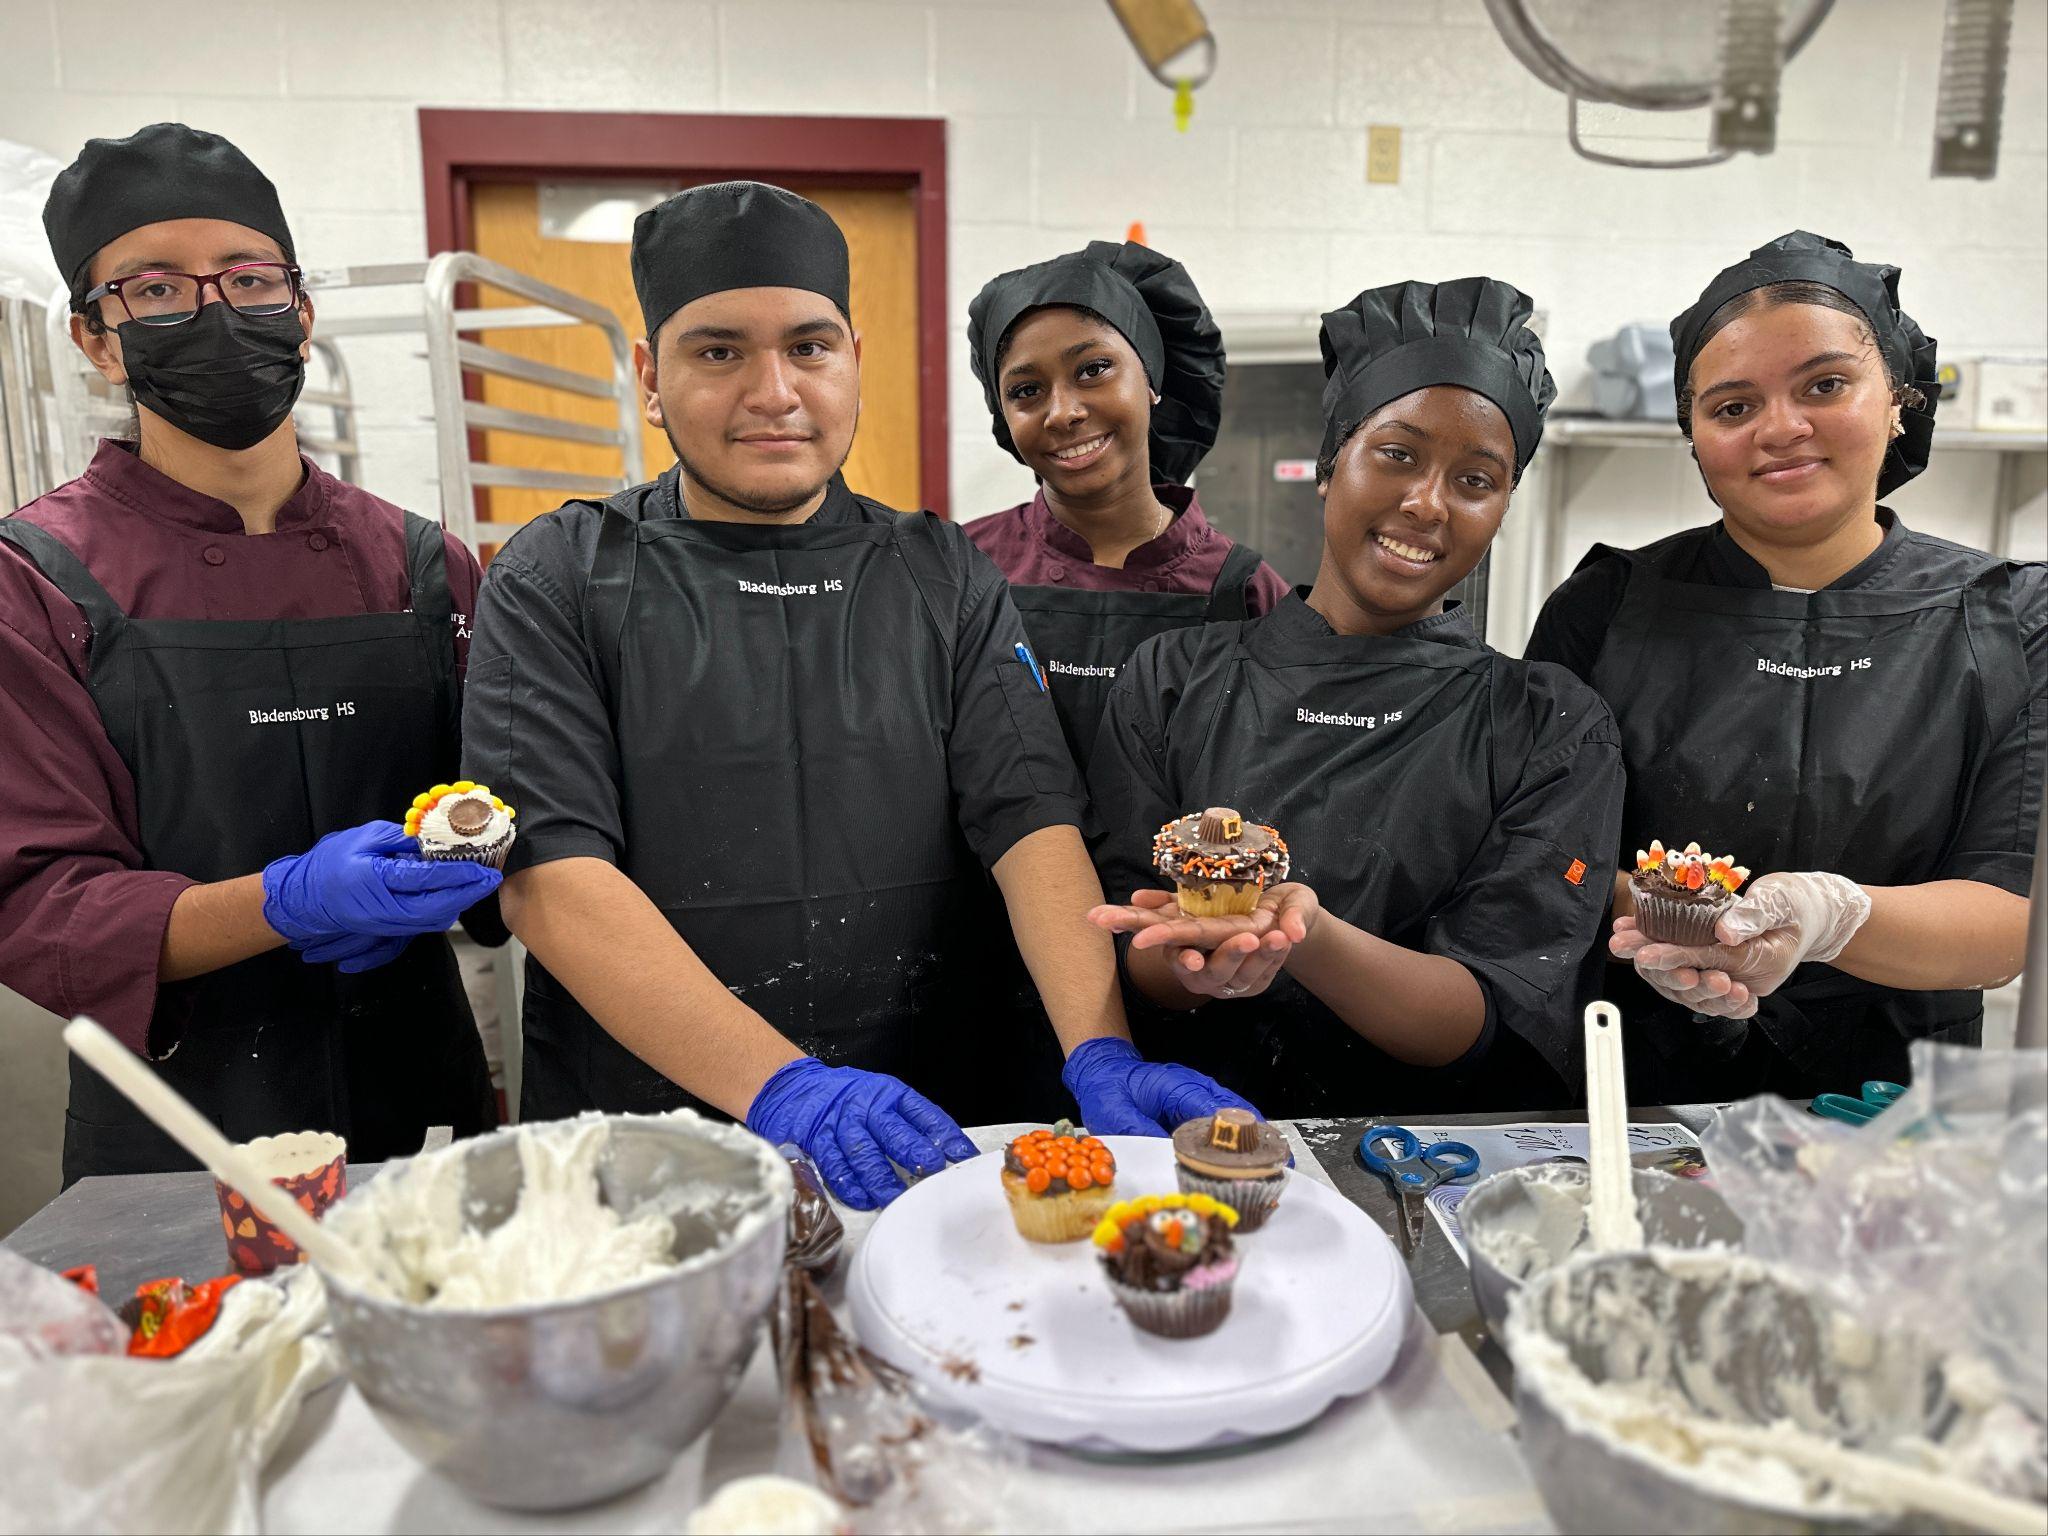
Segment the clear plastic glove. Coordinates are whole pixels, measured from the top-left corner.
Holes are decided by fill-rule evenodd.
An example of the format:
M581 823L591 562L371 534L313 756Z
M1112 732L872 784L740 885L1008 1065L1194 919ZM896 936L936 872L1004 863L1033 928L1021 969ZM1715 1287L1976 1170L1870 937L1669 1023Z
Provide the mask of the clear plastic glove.
M1633 961L1636 971L1661 995L1703 1015L1734 1018L1753 1017L1759 999L1776 990L1801 963L1831 961L1839 955L1870 915L1870 896L1846 877L1826 872L1788 872L1763 875L1723 913L1716 925L1717 945L1700 947L1653 943L1642 935L1633 918L1616 919L1609 948L1615 957Z
M330 833L305 853L274 861L263 870L264 920L310 963L339 962L342 970L356 973L389 962L413 936L445 931L463 911L493 893L502 881L502 871L467 860L433 861L418 858L416 842L397 823L378 821Z
M1111 1036L1084 1041L1068 1058L1061 1079L1078 1103L1083 1123L1092 1135L1166 1135L1184 1122L1226 1107L1242 1108L1262 1119L1254 1106L1204 1074L1177 1064L1145 1062L1132 1042Z
M794 1143L812 1159L837 1198L855 1210L877 1209L907 1188L892 1163L924 1176L979 1153L946 1112L893 1076L845 1067L830 1067L814 1057L804 1057L780 1067L761 1087L746 1116L747 1127L773 1144Z
M1191 996L1228 999L1261 994L1282 970L1294 946L1307 938L1321 912L1317 894L1305 884L1290 881L1265 889L1253 914L1194 919L1181 914L1173 891L1135 890L1128 905L1103 905L1089 911L1089 921L1108 930L1132 934L1132 950L1162 948L1174 978Z

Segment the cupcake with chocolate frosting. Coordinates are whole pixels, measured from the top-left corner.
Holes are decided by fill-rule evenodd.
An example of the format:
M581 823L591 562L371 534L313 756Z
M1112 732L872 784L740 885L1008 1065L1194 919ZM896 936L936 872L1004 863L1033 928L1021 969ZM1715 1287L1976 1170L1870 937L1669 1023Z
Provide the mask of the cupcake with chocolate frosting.
M513 818L517 814L487 787L466 779L452 784L439 784L415 798L404 819L404 830L417 839L421 856L429 860L469 860L502 869L515 837Z
M1715 945L1715 927L1750 871L1733 863L1732 857L1706 854L1695 841L1680 851L1668 851L1655 839L1647 850L1638 850L1636 871L1630 877L1634 916L1639 930L1653 942L1698 946Z
M1260 1229L1277 1207L1287 1179L1286 1165L1290 1154L1282 1131L1242 1109L1231 1107L1182 1123L1171 1135L1181 1191L1206 1195L1237 1210L1240 1218L1236 1230L1242 1234Z
M1290 866L1288 847L1273 827L1249 822L1231 807L1213 807L1167 822L1154 837L1154 863L1161 873L1174 881L1179 909L1185 915L1199 917L1247 915L1255 911L1265 886L1286 880Z
M1062 1119L1052 1127L1034 1130L1014 1138L1005 1149L1001 1181L1018 1233L1030 1241L1048 1243L1076 1241L1088 1236L1114 1201L1113 1184L1116 1172L1115 1157L1100 1139Z
M1235 1209L1204 1194L1148 1195L1111 1206L1094 1233L1093 1240L1111 1293L1136 1327L1163 1337L1190 1338L1212 1333L1227 1317L1239 1262L1230 1236L1239 1219Z

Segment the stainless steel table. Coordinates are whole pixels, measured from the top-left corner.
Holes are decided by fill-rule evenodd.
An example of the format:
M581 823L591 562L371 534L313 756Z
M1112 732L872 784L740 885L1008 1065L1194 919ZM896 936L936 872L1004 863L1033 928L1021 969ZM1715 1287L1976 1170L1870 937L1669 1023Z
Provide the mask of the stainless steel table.
M1512 1438L1513 1412L1469 1367L1450 1369L1461 1350L1435 1336L1449 1330L1473 1342L1496 1384L1506 1382L1506 1361L1479 1328L1465 1269L1432 1223L1410 1265L1418 1308L1401 1355L1379 1389L1338 1403L1302 1430L1237 1454L1129 1463L1074 1457L1052 1446L1026 1446L1010 1523L1020 1529L1139 1528L1171 1505L1175 1528L1197 1536L1256 1529L1336 1533L1371 1526L1456 1533L1553 1531ZM478 1505L399 1451L358 1394L346 1386L310 1400L264 1476L264 1527L281 1532L501 1531L511 1523L505 1513ZM111 1297L160 1274L217 1274L226 1259L211 1181L201 1173L84 1180L15 1231L6 1246L52 1268L93 1261ZM772 1359L762 1350L718 1424L661 1479L614 1502L550 1519L550 1529L669 1532L711 1487L776 1466L782 1439L782 1399ZM1397 1210L1384 1188L1353 1161L1357 1138L1374 1117L1300 1122L1293 1131L1332 1183L1392 1235ZM1514 1115L1409 1117L1429 1124L1576 1120L1570 1111ZM1643 1109L1636 1118L1701 1127L1710 1110ZM849 1219L849 1244L859 1242L872 1217ZM994 1147L1007 1132L996 1126L979 1138ZM361 1184L375 1168L351 1168L350 1178Z
M226 1257L211 1177L201 1172L82 1179L22 1225L5 1241L8 1248L52 1269L90 1262L98 1266L103 1293L118 1300L143 1281L172 1274L195 1278L224 1272ZM1422 1242L1409 1262L1417 1305L1438 1333L1460 1333L1504 1389L1508 1379L1505 1357L1487 1336L1470 1291L1466 1267L1435 1223L1425 1222ZM1396 1205L1383 1183L1360 1167L1353 1152L1360 1134L1373 1123L1404 1118L1392 1112L1358 1119L1301 1121L1296 1127L1342 1194L1363 1209L1398 1243ZM1583 1110L1557 1109L1471 1115L1431 1114L1412 1117L1419 1123L1479 1125L1583 1119ZM1715 1105L1643 1107L1630 1111L1633 1122L1680 1123L1697 1134L1713 1116ZM374 1176L378 1164L349 1167L351 1188Z

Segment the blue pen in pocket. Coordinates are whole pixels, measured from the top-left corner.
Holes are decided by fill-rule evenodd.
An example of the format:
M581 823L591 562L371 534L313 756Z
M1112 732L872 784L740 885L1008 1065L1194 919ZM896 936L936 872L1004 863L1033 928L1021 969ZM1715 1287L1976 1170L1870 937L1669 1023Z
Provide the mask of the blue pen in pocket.
M1025 642L1017 642L1013 649L1018 660L1025 665L1042 694L1048 691L1046 676L1030 648Z

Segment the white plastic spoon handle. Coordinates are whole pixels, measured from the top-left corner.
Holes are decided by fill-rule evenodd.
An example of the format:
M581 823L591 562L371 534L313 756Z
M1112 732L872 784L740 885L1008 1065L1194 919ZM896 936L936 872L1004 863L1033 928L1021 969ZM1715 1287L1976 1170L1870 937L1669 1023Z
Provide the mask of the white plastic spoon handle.
M1588 1229L1592 1248L1599 1252L1642 1247L1644 1238L1635 1208L1627 1133L1627 1098L1619 1011L1609 1002L1594 1002L1584 1014L1591 1177Z
M361 1272L352 1248L328 1232L174 1089L95 1021L80 1016L66 1026L62 1035L68 1048L120 1090L143 1114L202 1163L216 1177L243 1196L256 1211L282 1231L317 1265L344 1274Z

